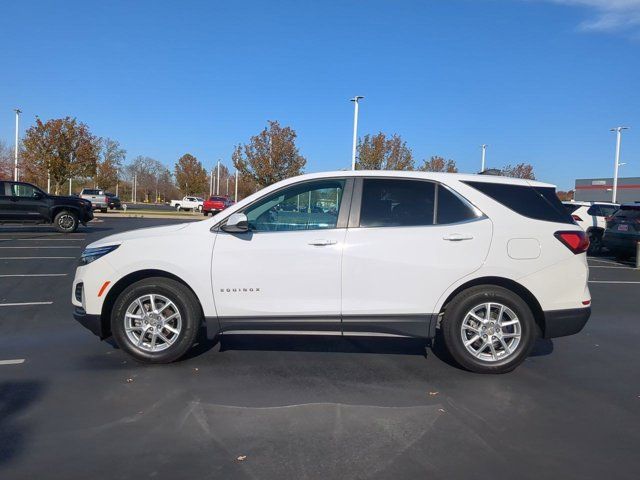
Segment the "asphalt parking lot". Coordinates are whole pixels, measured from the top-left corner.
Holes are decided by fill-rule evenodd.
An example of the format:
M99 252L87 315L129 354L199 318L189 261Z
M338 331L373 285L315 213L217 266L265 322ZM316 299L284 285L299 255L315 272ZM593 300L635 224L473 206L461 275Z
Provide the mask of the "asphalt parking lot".
M516 371L502 376L475 375L452 366L444 353L414 340L258 337L229 336L216 343L201 343L182 361L161 367L136 364L110 343L100 341L72 319L71 286L77 258L85 244L115 232L173 222L167 219L156 220L103 217L105 221L63 237L47 227L0 227L0 479L143 478L430 478L500 478L638 479L640 442L640 271L606 257L589 259L594 314L582 333L575 336L538 342L532 356Z

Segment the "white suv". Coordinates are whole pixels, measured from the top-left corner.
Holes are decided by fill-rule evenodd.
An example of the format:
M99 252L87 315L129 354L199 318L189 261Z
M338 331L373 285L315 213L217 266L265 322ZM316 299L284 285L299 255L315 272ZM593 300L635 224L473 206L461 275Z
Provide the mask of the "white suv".
M202 222L143 229L110 236L93 243L83 252L73 285L72 298L77 320L103 339L112 335L120 347L138 360L161 364L178 359L193 345L201 329L210 337L240 333L410 337L434 338L439 328L441 337L454 359L469 371L498 373L512 370L527 357L537 336L548 338L578 333L589 319L591 298L587 285L586 234L571 219L556 196L554 186L531 181L486 176L414 172L360 171L303 175L274 184ZM187 241L192 247L187 251L181 248Z
M590 242L588 254L598 254L602 250L603 235L606 228L606 218L612 216L619 207L619 204L607 202L566 201L562 202L568 212L577 224L587 232Z

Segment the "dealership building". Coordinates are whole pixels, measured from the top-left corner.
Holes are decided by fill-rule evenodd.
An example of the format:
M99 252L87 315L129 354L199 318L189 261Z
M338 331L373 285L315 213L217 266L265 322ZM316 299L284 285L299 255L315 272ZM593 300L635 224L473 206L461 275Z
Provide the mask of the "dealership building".
M613 184L613 178L595 178L593 179L577 179L575 182L575 189L574 200L579 201L605 201L609 202L612 200ZM617 203L625 203L640 202L640 177L629 177L627 178L619 178L617 188Z

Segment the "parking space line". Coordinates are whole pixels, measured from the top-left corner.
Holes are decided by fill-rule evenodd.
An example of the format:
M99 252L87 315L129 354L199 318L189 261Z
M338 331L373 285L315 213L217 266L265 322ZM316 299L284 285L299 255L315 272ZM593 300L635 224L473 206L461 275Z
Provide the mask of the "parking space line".
M19 277L53 277L66 276L69 274L63 273L61 274L2 274L1 273L0 278Z
M25 359L11 359L9 360L0 360L0 365L13 365L20 364L24 363Z
M24 238L20 238L16 237L10 238L4 238L0 237L0 242L5 241L5 242L10 241L84 241L84 238L30 238L32 237Z
M65 249L63 248L72 249L82 248L78 246L0 246L0 249Z
M640 281L616 281L595 280L587 282L590 283L595 283L614 284L640 284Z
M0 257L0 260L21 260L42 259L77 259L77 257L73 257L65 256L66 257L58 256L39 256L37 257Z
M12 303L0 303L0 307L10 307L21 306L42 305L50 305L54 303L52 301L48 301L46 302L32 302Z

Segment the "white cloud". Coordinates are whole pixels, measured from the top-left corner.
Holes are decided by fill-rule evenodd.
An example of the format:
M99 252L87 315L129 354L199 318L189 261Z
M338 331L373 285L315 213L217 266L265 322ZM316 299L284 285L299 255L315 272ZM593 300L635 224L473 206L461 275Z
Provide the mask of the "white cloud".
M640 0L547 0L554 3L566 5L587 7L594 11L594 16L580 24L579 29L586 31L613 32L632 32L636 33L640 28Z

